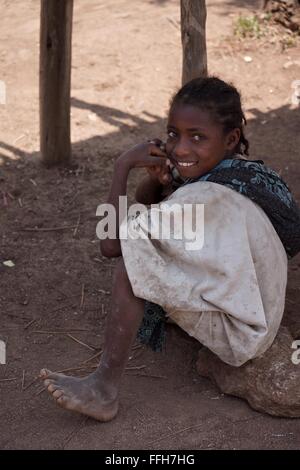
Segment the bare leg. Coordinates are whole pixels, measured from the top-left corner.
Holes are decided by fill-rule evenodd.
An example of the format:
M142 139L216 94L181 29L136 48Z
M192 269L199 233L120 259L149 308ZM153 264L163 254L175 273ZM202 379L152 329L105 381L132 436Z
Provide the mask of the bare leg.
M98 369L90 375L84 378L77 378L54 373L45 369L41 370L41 377L50 394L54 397L58 404L67 409L79 412L101 421L110 421L118 412L118 397L121 379L127 362L132 345L136 337L137 331L141 323L144 311L144 300L134 296L127 274L123 259L119 259L116 269L112 297L112 304L111 313L107 321L103 352Z

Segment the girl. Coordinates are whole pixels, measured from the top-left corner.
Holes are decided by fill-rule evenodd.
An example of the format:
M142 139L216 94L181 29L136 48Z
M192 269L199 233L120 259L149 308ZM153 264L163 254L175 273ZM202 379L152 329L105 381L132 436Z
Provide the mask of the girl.
M102 255L109 257L118 257L112 294L111 314L108 318L103 352L98 369L86 378L69 377L42 369L41 375L48 390L59 405L103 421L111 420L117 413L120 384L132 345L142 322L139 336L156 349L160 348L163 335L160 319L165 315L216 354L226 363L237 367L266 351L274 340L283 315L287 274L287 257L296 254L300 247L300 220L299 211L286 185L275 172L265 167L261 161L247 161L249 144L244 134L245 118L241 108L240 95L234 87L215 77L196 78L182 87L172 99L169 113L166 144L157 139L138 145L124 153L116 160L108 202L113 204L119 215L119 196L125 196L128 175L132 168L143 167L148 168L148 175L138 187L136 195L138 202L149 204L159 203L156 209L163 214L175 203L180 204L184 217L186 204L204 204L204 243L200 250L186 250L185 239L156 240L145 226L145 213L128 221L129 232L143 231L147 236L143 238L107 239L101 241Z

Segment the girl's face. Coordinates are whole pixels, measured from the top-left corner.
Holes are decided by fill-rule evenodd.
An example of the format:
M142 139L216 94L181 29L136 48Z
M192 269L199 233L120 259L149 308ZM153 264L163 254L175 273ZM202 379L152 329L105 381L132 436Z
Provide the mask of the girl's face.
M171 108L169 115L167 129L168 138L166 144L166 152L168 157L178 170L181 176L185 178L193 178L202 176L218 164L225 156L230 154L235 148L239 141L241 131L237 128L227 134L224 133L222 125L215 122L211 117L209 111L204 111L192 105L176 105Z

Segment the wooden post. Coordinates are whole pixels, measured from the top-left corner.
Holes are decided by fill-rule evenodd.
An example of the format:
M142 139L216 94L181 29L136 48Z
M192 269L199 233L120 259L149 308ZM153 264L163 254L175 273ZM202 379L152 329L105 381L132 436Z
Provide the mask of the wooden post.
M194 78L207 75L207 62L206 39L206 7L205 0L181 0L181 33L183 53L182 78L182 85Z
M42 159L47 166L66 163L70 160L71 154L70 125L70 100L71 66L72 27L73 5L73 0L41 0L40 48L40 143Z

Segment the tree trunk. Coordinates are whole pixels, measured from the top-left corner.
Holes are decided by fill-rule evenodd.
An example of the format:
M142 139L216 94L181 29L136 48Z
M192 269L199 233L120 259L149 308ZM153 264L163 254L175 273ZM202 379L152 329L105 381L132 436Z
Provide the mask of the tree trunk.
M182 79L182 85L194 78L207 75L207 63L206 40L206 7L205 0L181 0L181 31L183 54Z
M70 160L71 154L70 125L70 100L71 66L72 27L73 5L73 0L41 0L40 48L40 143L42 159L44 163L48 166L59 164L65 164Z

